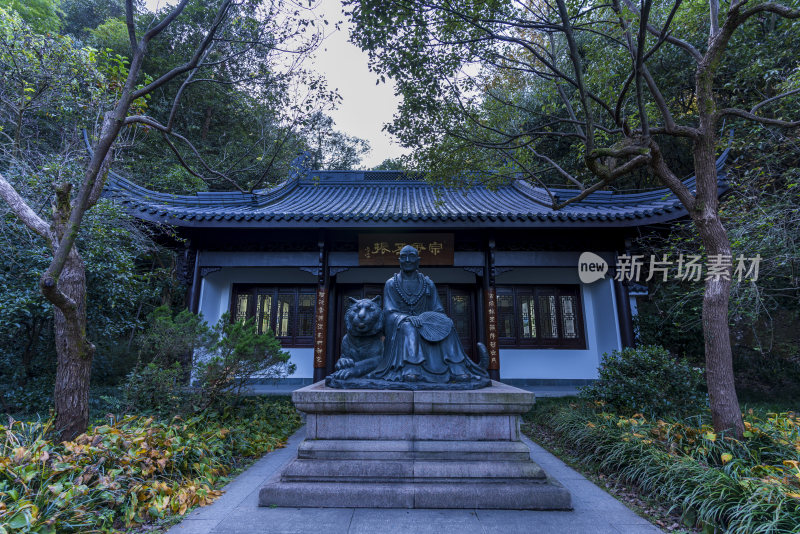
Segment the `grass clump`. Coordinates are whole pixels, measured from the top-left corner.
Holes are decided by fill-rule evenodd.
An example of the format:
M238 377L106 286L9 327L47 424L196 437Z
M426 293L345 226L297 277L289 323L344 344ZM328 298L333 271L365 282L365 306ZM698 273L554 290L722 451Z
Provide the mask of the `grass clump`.
M608 405L601 401L558 400L539 404L526 418L535 425L548 431L558 445L568 449L584 462L605 473L612 473L638 488L650 497L680 510L687 526L700 526L712 532L716 529L733 533L787 533L800 531L800 418L794 413L757 413L751 410L744 414L747 431L743 440L715 433L711 427L700 422L698 417L676 421L647 418L640 413L629 416L608 411Z
M288 437L300 424L300 418L291 403L243 399L238 405L185 418L158 419L152 417L128 416L95 425L71 442L57 443L51 421L28 423L10 420L8 425L0 425L0 533L112 532L160 520L212 502L221 492L216 489L230 473L255 457L282 446Z

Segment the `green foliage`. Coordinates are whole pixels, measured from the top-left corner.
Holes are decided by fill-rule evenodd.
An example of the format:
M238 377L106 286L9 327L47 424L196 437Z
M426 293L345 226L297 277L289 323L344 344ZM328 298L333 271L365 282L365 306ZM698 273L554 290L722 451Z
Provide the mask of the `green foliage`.
M49 32L55 32L59 30L61 24L60 17L62 13L59 0L0 0L0 7L17 12L23 20L38 32L42 33Z
M578 404L567 399L558 399L536 407L527 417L533 423L548 430L558 443L578 458L583 466L614 474L637 487L640 491L670 507L680 507L686 526L735 533L773 533L796 532L800 526L800 420L793 412L757 414L751 410L744 415L746 432L742 441L714 433L711 426L649 419L638 414L630 418L611 412L601 403Z
M145 127L138 128L137 144L120 155L115 168L141 185L157 190L178 193L193 193L201 190L260 189L285 180L298 153L322 147L320 165L357 165L364 142L320 125L313 117L325 117L321 111L336 104L340 98L317 73L303 68L302 61L321 41L321 28L309 10L288 8L286 3L235 2L231 5L228 15L206 59L183 91L174 115L170 118L179 82L159 89L148 103L148 115L165 125L169 119L175 131L190 140L197 152L173 138L182 158L197 176L179 169L181 164L173 151L155 131ZM142 68L147 73L166 73L189 60L203 33L213 20L214 12L205 2L193 1L188 3L181 15L150 43ZM91 34L97 46L119 50L123 45L120 25L105 19ZM136 23L142 32L150 23L152 14L142 12L136 15ZM156 16L164 16L166 8L162 8Z
M149 175L143 185L149 189L160 192L180 194L192 194L202 191L209 191L208 183L187 171L185 167L176 164L165 168L163 172L155 174Z
M734 259L760 257L758 279L734 276L731 284L729 315L737 387L750 396L762 397L772 395L787 396L800 395L800 280L797 276L797 259L800 255L800 242L797 238L797 229L800 225L800 197L797 138L789 133L760 127L738 125L732 147L736 159L728 168L731 189L721 203L720 211L730 240ZM701 318L703 283L680 282L671 277L667 282L650 281L649 298L640 300L637 337L642 344L658 343L700 365L703 361L702 327ZM703 245L689 225L674 225L668 234L648 235L638 240L639 253L646 257L666 255L674 261L682 254L701 254Z
M334 129L335 124L332 118L321 112L316 112L309 117L305 129L312 159L311 164L312 169L337 170L352 170L360 164L361 158L369 152L370 147L367 141L344 133Z
M707 405L706 396L702 389L704 383L702 370L693 367L684 359L677 359L661 346L648 345L635 348L626 348L621 351L614 351L611 355L605 354L599 370L599 378L593 384L582 389L581 394L583 398L600 401L614 407L617 412L625 414L642 413L663 416L683 417L703 411Z
M126 24L124 20L119 18L111 18L94 28L89 28L89 40L93 46L103 50L109 49L116 55L127 57L131 55L130 45L130 41Z
M117 207L103 201L87 214L78 243L86 260L88 331L97 348L93 364L93 377L96 383L115 384L124 378L136 362L137 346L132 337L143 325L147 314L173 286L169 267L160 266L164 253ZM7 214L3 224L9 231L0 234L0 246L4 250L5 260L0 270L0 411L13 414L44 410L52 400L56 360L52 328L53 310L38 290L38 281L49 260L49 251L45 244L23 230L22 225ZM23 189L33 194L45 185L41 184L35 188Z
M130 372L123 389L123 401L126 412L144 412L173 413L179 405L181 400L179 389L183 372L180 363L176 362L171 365L167 365L151 362L143 366L138 366Z
M187 310L183 310L173 316L173 311L167 306L163 305L154 309L148 317L148 326L139 337L140 353L145 360L167 366L177 362L182 362L198 348L208 346L210 332L201 316L194 314Z
M225 392L238 393L252 377L265 378L275 378L293 373L295 369L294 364L288 364L290 354L283 350L271 330L259 335L254 320L231 322L228 314L223 314L218 323L212 330L211 339L206 356L198 359L195 365L198 386L206 406L219 402Z
M294 371L294 365L289 363L289 353L283 350L271 330L259 335L253 320L231 323L229 315L224 314L216 325L209 328L200 316L184 310L174 315L168 307L162 306L151 312L147 327L140 337L140 361L149 363L136 367L128 376L125 387L125 399L128 409L161 413L190 412L224 404L230 394L237 394L251 378L278 378ZM190 369L193 378L192 389L178 394L178 389L188 381Z
M85 37L90 30L94 29L113 18L122 18L125 13L123 0L61 0L61 9L63 13L62 22L62 30L64 34L80 38Z
M376 171L381 171L388 170L401 171L410 170L408 158L403 156L395 158L388 158L384 160L379 164L375 166L369 170Z
M239 405L220 412L208 412L186 419L161 420L131 416L94 426L73 441L60 443L52 439L52 421L35 423L12 422L7 426L0 425L0 532L17 533L31 532L50 533L117 531L160 520L172 515L182 515L195 506L203 506L214 500L222 493L216 489L226 481L225 476L251 459L279 447L300 424L299 416L290 403L248 399Z

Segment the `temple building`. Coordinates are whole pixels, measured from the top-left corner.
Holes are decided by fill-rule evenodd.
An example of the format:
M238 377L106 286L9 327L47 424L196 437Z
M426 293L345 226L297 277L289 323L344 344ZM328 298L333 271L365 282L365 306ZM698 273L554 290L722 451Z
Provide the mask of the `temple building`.
M339 356L347 297L363 298L382 294L384 282L398 270L398 253L405 244L413 244L421 253L421 271L433 280L467 354L476 359L476 342L484 342L489 348L491 377L513 384L584 385L595 378L602 354L633 344L631 297L627 286L613 279L615 259L627 251L632 237L688 216L678 199L667 189L638 193L596 192L556 212L547 193L520 180L497 188L441 189L398 171L311 171L298 174L273 188L246 193L204 192L186 197L149 191L111 172L105 194L144 221L170 226L185 240L182 267L189 289L189 307L213 324L227 311L235 319L255 317L259 330L271 329L290 354L297 371L286 380L303 385L330 375ZM578 257L589 250L608 263L611 275L587 285L579 280ZM723 167L727 151L717 161L720 194L727 188ZM554 189L560 202L578 194L578 190ZM684 181L693 190L694 177Z

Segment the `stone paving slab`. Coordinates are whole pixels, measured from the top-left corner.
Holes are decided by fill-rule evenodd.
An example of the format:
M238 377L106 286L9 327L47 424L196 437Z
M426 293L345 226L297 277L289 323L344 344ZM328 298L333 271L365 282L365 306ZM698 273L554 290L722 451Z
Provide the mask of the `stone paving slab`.
M266 455L224 488L225 493L211 505L194 510L181 523L169 529L168 534L296 534L323 532L330 534L393 534L397 533L430 534L655 534L663 532L645 519L638 516L620 502L538 445L523 437L523 441L531 448L531 458L551 476L563 484L572 494L574 511L554 512L502 510L364 509L340 508L280 508L258 507L258 493L262 484L281 470L296 456L298 448L305 436L305 428L301 428L289 440L286 447Z
M537 398L550 397L559 397L574 396L578 394L578 386L546 385L520 385L515 387L528 391L533 392ZM308 385L288 384L250 384L243 390L243 394L250 395L278 395L291 396L292 392Z

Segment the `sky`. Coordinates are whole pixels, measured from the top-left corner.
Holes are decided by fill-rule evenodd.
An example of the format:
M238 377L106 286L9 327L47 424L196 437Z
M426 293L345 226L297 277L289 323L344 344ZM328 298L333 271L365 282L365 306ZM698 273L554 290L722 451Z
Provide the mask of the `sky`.
M350 135L365 139L370 143L371 151L362 159L362 167L369 168L376 166L387 158L396 158L405 152L388 133L382 131L383 124L391 121L400 99L394 95L394 84L390 81L376 85L377 77L369 71L367 54L348 41L349 32L339 0L319 0L316 10L329 21L329 35L323 43L309 67L324 75L330 87L337 89L343 100L337 109L327 113L335 120L336 129ZM146 6L151 10L168 3L163 0L146 0ZM342 22L340 31L333 31L336 22Z

